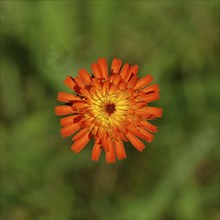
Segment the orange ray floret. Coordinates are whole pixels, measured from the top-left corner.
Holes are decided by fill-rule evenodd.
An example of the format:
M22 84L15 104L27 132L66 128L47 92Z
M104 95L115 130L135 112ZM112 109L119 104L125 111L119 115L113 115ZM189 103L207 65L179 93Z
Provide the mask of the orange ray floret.
M91 82L90 77L91 79L91 77L87 71L83 68L78 71L80 77L86 84L90 84Z
M125 80L128 74L129 66L129 64L127 63L125 64L124 65L122 68L120 75L123 80Z
M55 109L55 114L58 115L62 115L73 114L74 112L73 108L70 106L67 105L63 106L56 106Z
M88 129L86 128L82 129L78 132L78 133L73 136L72 140L75 141L76 141L82 138L88 133Z
M76 84L75 83L72 77L71 76L67 76L64 81L64 82L70 89L75 90L73 89Z
M126 154L123 143L122 141L115 141L115 146L116 154L119 160L126 159Z
M78 76L74 78L74 80L77 86L80 88L84 89L86 84L85 83L80 77L81 76Z
M64 83L76 94L63 92L58 92L57 100L64 103L64 105L55 107L55 114L60 116L69 115L59 120L62 127L60 131L63 137L67 137L73 135L72 139L73 143L71 148L75 153L79 153L93 138L95 142L93 146L91 159L95 161L99 160L102 151L106 154L106 163L115 163L116 159L122 160L127 158L124 142L129 142L140 152L144 150L145 144L139 139L142 139L147 142L152 142L154 136L152 133L158 132L158 127L150 123L149 120L162 117L162 108L149 106L149 103L153 102L159 99L159 86L156 84L148 85L154 80L150 74L140 79L137 74L139 68L138 64L133 66L127 63L122 66L122 61L116 57L112 61L110 70L109 72L107 62L105 58L99 58L97 62L91 65L92 73L83 68L78 71L78 75L74 78L70 76L65 77Z
M150 75L146 75L146 76L139 80L134 88L136 90L144 87L149 84L149 83L153 81L153 77Z
M141 125L147 130L151 132L156 133L158 131L158 127L146 121L141 121Z
M146 94L146 93L150 94L148 93L154 93L159 92L159 86L156 84L152 84L154 85L151 85L141 90L143 92Z
M153 102L154 101L159 100L160 96L159 97L159 93L150 93L152 94L148 94L141 97L141 101L145 101L147 103Z
M61 134L63 137L67 137L71 135L80 129L80 126L77 124L76 124L72 123L74 124L68 125L64 127L60 130Z
M60 119L60 123L62 126L66 126L70 125L74 123L74 119L78 116L76 115L73 115Z
M116 159L114 144L114 142L110 139L112 138L108 137L107 140L109 151L106 152L106 161L109 163L114 163Z
M64 92L59 92L57 96L57 100L61 102L69 102L76 101L76 100L80 101L81 99L73 94L71 94Z
M142 152L145 147L143 143L144 142L142 142L134 135L130 133L127 133L126 136L131 143L137 150Z
M102 71L99 65L97 64L93 64L91 65L92 71L93 73L96 78L99 79L103 78Z
M88 143L90 140L89 133L88 133L83 137L82 137L78 140L75 142L74 143L71 148L73 148L71 149L77 153L81 151Z
M120 59L116 58L114 58L112 62L111 68L111 72L114 74L118 74L120 70L122 63L122 61Z
M102 74L102 75L106 80L108 77L108 69L107 62L105 58L100 58L99 60L98 58L98 63L100 67Z
M92 154L92 160L97 161L98 161L101 153L101 145L97 143L95 143L93 147Z

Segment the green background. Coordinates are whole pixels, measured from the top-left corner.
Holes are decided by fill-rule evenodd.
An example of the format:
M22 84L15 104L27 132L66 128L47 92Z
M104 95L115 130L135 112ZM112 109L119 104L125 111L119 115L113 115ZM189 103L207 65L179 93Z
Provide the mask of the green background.
M219 150L218 146L219 70L219 1L9 1L1 0L1 7L1 183L1 219L6 220L112 220L136 219L147 220L216 220L220 218L219 200ZM90 71L90 64L95 62L99 57L106 57L109 64L115 56L126 62L140 65L139 77L151 73L161 89L161 100L152 104L164 108L163 118L154 122L160 128L152 144L148 144L142 154L136 151L130 144L126 145L127 159L112 165L106 164L103 153L99 163L91 161L92 142L78 155L70 150L71 138L63 139L60 134L59 117L54 115L54 106L59 104L56 100L57 91L71 91L62 83L67 74L76 75L77 71L83 67Z

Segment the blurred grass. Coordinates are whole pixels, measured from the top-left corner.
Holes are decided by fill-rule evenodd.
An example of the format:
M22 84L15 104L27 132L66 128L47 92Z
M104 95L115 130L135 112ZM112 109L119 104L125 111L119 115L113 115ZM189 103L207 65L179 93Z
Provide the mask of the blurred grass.
M219 1L1 1L1 178L1 220L28 220L101 219L184 220L216 220L220 218L219 199L219 48ZM103 154L100 163L90 162L92 142L77 156L70 151L71 139L63 140L59 133L59 120L54 114L54 106L57 105L56 96L57 91L69 91L63 84L63 80L67 74L75 75L80 67L90 68L90 64L103 55L110 63L113 57L118 57L127 62L140 65L140 77L151 72L161 88L161 100L154 104L164 108L164 117L154 123L161 127L153 143L141 154L137 152L129 144L125 147L129 158L114 165L106 165Z

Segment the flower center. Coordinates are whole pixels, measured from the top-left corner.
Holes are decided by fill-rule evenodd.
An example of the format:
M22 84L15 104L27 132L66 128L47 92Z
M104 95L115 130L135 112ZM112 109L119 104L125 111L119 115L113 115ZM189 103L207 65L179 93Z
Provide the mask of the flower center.
M113 103L107 103L107 105L105 107L105 111L110 115L115 112L116 108L115 110L115 104Z

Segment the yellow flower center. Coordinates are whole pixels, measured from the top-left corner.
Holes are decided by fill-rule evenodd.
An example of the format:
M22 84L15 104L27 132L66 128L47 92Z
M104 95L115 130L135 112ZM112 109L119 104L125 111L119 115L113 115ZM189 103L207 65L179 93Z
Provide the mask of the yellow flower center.
M129 107L128 100L129 99L121 99L119 95L120 94L110 94L112 95L106 94L107 95L101 94L101 97L93 96L93 101L91 107L92 112L95 119L98 119L102 126L106 128L110 128L113 123L119 123L123 121L125 117L127 111Z

